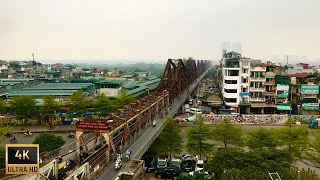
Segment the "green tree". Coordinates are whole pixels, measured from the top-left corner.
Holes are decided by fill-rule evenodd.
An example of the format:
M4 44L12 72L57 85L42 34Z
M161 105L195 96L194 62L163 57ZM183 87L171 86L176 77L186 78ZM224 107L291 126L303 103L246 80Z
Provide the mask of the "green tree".
M246 142L247 146L251 149L259 149L268 148L272 149L276 148L279 144L279 142L277 138L276 137L276 132L272 129L260 128L257 130L253 130L249 131L247 135Z
M115 109L122 107L126 105L135 101L135 98L133 96L129 95L128 95L126 91L122 91L120 95L115 99L113 107L114 105Z
M10 103L10 108L18 115L18 119L21 120L22 120L22 125L24 125L24 120L33 116L35 113L36 100L34 97L28 96L23 96L19 97L12 97ZM22 127L23 129L23 126Z
M45 96L41 99L43 99L44 103L43 107L41 108L41 112L45 114L43 115L50 115L55 113L55 111L59 110L60 106L59 102L55 101L55 97L53 96Z
M0 98L0 114L4 113L5 111L6 105L4 100Z
M308 161L312 163L312 165L318 168L320 168L320 136L319 134L314 136L315 139L310 142L309 147L310 148L305 148L304 152L303 153L303 158L308 160Z
M21 67L18 61L10 61L9 64L8 68L9 67L10 67L14 69L17 69Z
M173 155L178 154L182 151L183 146L183 142L182 137L180 133L180 129L175 123L173 119L168 117L165 122L165 127L163 131L161 133L159 137L159 142L160 148L161 153L165 153L165 154L169 155L169 159L171 159Z
M286 150L294 156L294 157L299 158L301 157L301 148L305 148L307 145L309 141L309 138L306 132L306 128L304 127L292 127L292 125L289 125L289 127L285 127L278 130L278 138L280 142L281 145L285 146Z
M213 180L213 178L209 177L207 177L202 173L196 172L192 175L181 175L176 179L179 180L211 180L211 179Z
M46 133L41 133L40 135L36 137L36 138L33 142L33 144L39 144L40 150L39 152L41 153L44 152L49 152L58 148L65 144L65 140L60 136L56 136L52 134Z
M5 148L1 147L0 148L0 169L5 168ZM0 144L3 140L3 135L5 132L9 132L11 129L11 127L7 126L5 127L1 127L0 130Z
M110 99L107 98L105 94L106 93L102 93L98 98L96 98L93 104L94 109L95 107L95 112L100 113L98 114L103 116L105 115L112 110L112 105Z
M223 143L225 148L229 145L231 144L234 145L241 145L242 143L242 129L241 127L237 127L236 125L231 123L229 120L225 120L225 121L220 123L220 124L215 125L213 129L213 136L214 140L218 141Z
M87 101L86 96L83 92L76 92L71 96L70 97L70 101L69 106L70 104L70 110L73 112L77 113L78 116L83 114L83 113L87 111L87 107L88 105Z
M209 153L213 148L213 144L209 143L208 141L210 140L211 136L211 129L208 125L204 123L204 119L202 115L198 115L200 116L195 120L195 122L194 126L193 126L188 129L187 136L187 148L188 152L194 155L199 155L201 160L203 154L204 155L205 155Z
M268 173L271 172L280 172L278 173L288 172L292 163L293 163L293 159L289 152L285 151L275 150L256 150L248 152L241 149L235 148L222 148L215 153L212 158L210 158L208 162L205 166L206 171L214 172L217 179L225 179L228 177L234 177L234 179L255 179L260 180L268 179L269 177ZM229 170L230 172L225 175Z

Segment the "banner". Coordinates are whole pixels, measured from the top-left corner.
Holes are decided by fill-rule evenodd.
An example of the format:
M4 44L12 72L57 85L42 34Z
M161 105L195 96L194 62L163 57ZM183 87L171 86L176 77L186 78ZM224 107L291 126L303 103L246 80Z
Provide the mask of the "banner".
M300 90L301 94L319 94L319 85L311 84L302 84Z
M90 121L78 121L76 125L77 125L76 129L77 131L86 132L108 132L109 130L109 124L107 123L98 122Z

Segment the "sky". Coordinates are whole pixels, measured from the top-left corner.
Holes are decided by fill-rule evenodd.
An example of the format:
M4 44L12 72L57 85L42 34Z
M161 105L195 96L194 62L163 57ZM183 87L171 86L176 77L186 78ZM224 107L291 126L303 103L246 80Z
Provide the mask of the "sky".
M76 61L88 63L92 61L131 61L135 60L158 61L164 61L169 58L193 57L197 59L221 59L221 44L226 41L241 43L243 56L259 59L267 59L273 57L285 55L305 56L309 60L320 59L320 0L314 0L181 0L0 0L0 59L9 60L28 60L32 58L31 54L35 53L36 59L48 61Z

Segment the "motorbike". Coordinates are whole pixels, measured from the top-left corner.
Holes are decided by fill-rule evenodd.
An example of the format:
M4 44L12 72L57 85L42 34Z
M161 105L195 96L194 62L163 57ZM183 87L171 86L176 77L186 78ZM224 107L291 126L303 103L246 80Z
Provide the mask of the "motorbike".
M69 134L68 138L69 137L70 138L74 138L76 136L73 134Z
M156 120L154 120L153 123L153 127L157 126L156 125Z
M5 137L12 137L12 134L8 133L7 134L6 132Z
M119 170L121 167L121 160L117 159L115 165L115 170Z
M30 131L28 135L28 133L24 133L24 136L32 136L32 133Z
M127 154L125 158L126 163L128 160L129 162L130 157L131 156Z
M13 143L17 143L17 139L10 139L10 142Z

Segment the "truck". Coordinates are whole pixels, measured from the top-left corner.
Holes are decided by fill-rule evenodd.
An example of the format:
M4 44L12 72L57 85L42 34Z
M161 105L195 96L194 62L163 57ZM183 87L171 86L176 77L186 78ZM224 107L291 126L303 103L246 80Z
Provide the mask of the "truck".
M155 175L157 178L161 178L162 177L164 172L167 167L167 160L165 159L158 158L157 161L156 169L155 171Z
M179 159L173 159L169 162L168 163L167 159L162 159L158 158L155 174L157 178L170 177L178 177L181 173L181 160Z
M119 173L117 178L115 179L118 180L136 180L142 177L145 170L145 164L144 160L139 160L133 159L129 164L124 167L123 171Z

